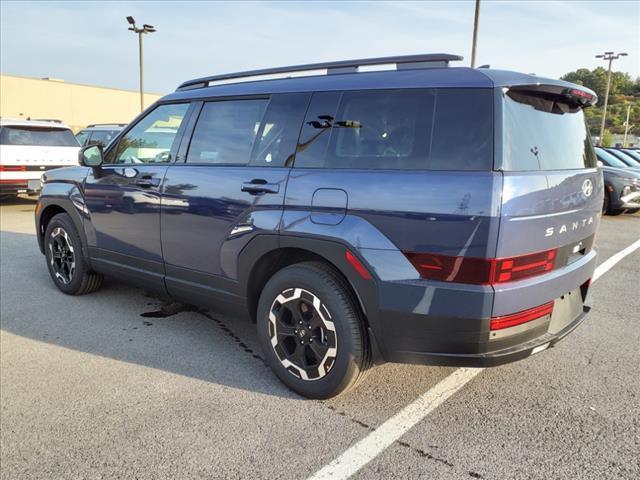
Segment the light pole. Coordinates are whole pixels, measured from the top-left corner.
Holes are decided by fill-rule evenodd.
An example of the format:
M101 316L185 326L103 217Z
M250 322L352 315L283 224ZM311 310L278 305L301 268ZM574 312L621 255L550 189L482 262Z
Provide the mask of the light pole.
M625 120L624 124L625 128L622 147L626 149L627 136L631 126L630 125L629 121L630 117L631 103L627 102L626 120Z
M608 100L610 88L612 68L612 64L613 60L617 59L622 56L627 56L627 53L622 53L614 54L614 52L605 52L601 55L596 55L596 58L601 58L604 60L609 62L608 65L607 83L606 88L604 103L602 119L600 133L599 144L601 147L604 133L606 117L608 104Z
M139 50L139 81L140 101L140 105L141 113L144 109L144 101L143 94L144 96L143 85L144 74L143 69L143 42L142 38L143 34L154 33L156 30L152 25L144 24L142 28L136 27L135 21L132 16L125 17L131 26L127 29L139 35L138 36Z
M476 0L475 6L474 25L472 45L471 62L471 68L475 68L476 58L477 34L478 32L479 22L480 0Z

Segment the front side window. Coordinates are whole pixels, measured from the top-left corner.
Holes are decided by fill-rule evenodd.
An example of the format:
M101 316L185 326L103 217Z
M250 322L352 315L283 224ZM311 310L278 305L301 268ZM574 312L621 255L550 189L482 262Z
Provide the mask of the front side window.
M249 163L253 147L268 100L263 98L253 100L235 100L208 102L204 104L195 127L187 155L186 162L190 163L211 164L244 165Z
M71 130L58 128L22 126L3 126L0 130L0 144L4 145L25 146L47 146L52 147L56 146L67 147L79 147L78 141Z
M582 108L569 104L560 97L542 93L511 90L503 96L503 136L504 152L503 169L513 171L576 169L591 168L596 166L596 159L586 124Z
M114 162L120 164L151 163L168 163L171 159L170 152L180 126L188 109L189 104L181 104L161 105L148 114L127 132L122 138L118 144Z

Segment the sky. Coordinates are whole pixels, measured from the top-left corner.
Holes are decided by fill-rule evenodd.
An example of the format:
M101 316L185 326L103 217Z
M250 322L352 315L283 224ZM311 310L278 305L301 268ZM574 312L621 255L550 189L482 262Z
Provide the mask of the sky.
M38 77L55 77L70 82L136 90L138 86L138 52L136 35L129 31L125 16L132 15L139 24L153 24L158 31L144 37L145 92L169 93L185 80L207 75L269 67L347 59L421 53L450 53L463 55L465 59L455 65L469 66L474 10L474 1L364 2L249 2L194 2L182 1L106 2L37 2L0 0L0 71L5 74ZM593 57L605 51L626 52L630 55L614 62L614 70L625 71L633 77L640 76L640 1L517 1L481 0L477 64L552 77L583 67L591 69L605 63Z

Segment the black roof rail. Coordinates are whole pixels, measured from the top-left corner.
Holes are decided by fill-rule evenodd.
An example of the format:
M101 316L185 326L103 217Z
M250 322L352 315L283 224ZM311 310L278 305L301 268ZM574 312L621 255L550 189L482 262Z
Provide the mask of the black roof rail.
M189 90L206 87L211 82L249 77L281 74L326 69L328 74L357 73L358 67L389 64L395 64L397 69L413 69L447 67L450 61L463 61L463 56L441 53L425 54L382 57L299 65L285 67L271 68L209 76L186 81L178 87L177 91Z
M128 125L125 123L97 123L95 124L90 124L85 127L85 128L89 128L101 126L119 126L123 127Z

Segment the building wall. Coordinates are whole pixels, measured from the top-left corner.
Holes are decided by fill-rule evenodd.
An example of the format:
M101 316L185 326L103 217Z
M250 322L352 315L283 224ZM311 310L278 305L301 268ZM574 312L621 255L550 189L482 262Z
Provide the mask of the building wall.
M89 124L98 123L128 123L140 112L139 95L137 91L122 90L70 83L59 80L49 80L0 74L0 116L20 118L45 118L62 120L77 131ZM157 94L145 94L144 99L145 108L162 96Z

